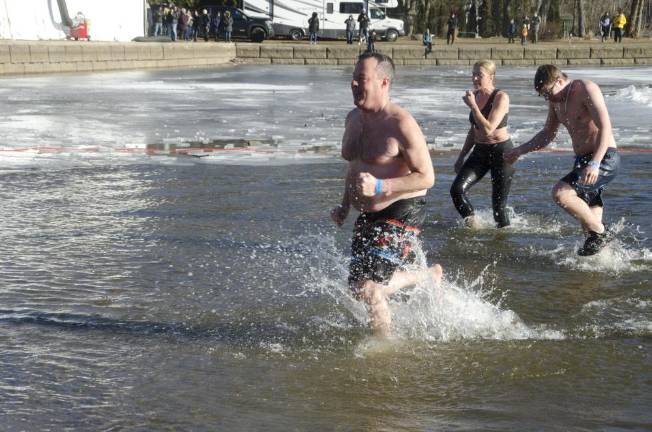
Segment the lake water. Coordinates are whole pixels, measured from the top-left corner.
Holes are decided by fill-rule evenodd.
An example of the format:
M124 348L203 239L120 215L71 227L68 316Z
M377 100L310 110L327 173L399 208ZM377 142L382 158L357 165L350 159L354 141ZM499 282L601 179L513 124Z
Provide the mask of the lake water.
M421 259L443 264L446 277L440 288L424 285L408 291L409 297L392 302L397 339L383 344L369 336L364 309L349 297L346 282L352 218L340 229L331 223L327 213L339 200L345 166L337 155L344 117L352 105L349 88L351 68L237 67L207 70L173 70L2 79L0 166L1 197L0 221L0 430L328 430L403 431L426 430L650 430L652 426L652 241L650 237L652 146L652 68L569 69L570 76L594 79L603 88L622 155L622 172L605 193L605 220L614 225L618 238L600 255L581 259L574 252L582 243L577 225L551 202L550 187L572 167L567 135L562 134L553 152L535 154L520 160L509 203L513 225L501 232L492 228L488 179L470 193L485 227L475 232L462 227L447 192L454 177L452 166L469 125L461 97L471 71L460 68L400 68L393 94L421 123L433 152L437 183L429 193ZM541 127L547 110L530 86L534 68L499 68L498 86L507 90L511 99L510 126L515 142L523 142Z

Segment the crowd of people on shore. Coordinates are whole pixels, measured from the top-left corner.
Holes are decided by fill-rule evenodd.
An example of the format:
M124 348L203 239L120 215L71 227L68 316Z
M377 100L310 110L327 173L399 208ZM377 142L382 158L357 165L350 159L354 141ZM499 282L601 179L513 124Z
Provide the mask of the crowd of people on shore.
M507 30L507 39L509 44L513 44L518 37L522 46L529 42L537 44L541 35L541 28L542 20L536 11L531 17L525 15L518 24L515 19L510 19ZM612 17L608 12L604 12L600 19L598 24L599 32L602 42L609 40L612 36L615 43L621 43L627 21L622 9L618 9L617 13ZM453 12L447 22L447 45L454 43L457 30L457 19ZM423 35L423 44L426 48L426 55L432 51L432 35L428 27Z
M192 40L196 42L198 38L208 41L212 36L216 41L221 40L231 42L234 21L230 11L226 11L221 15L218 11L214 16L210 16L207 9L200 9L194 10L173 6L152 9L149 30L149 36L159 37L157 36L169 37L172 41L181 40L188 41Z
M194 10L178 7L172 4L166 7L152 8L149 20L149 36L160 37L169 37L172 41L181 40L187 41L201 39L207 41L212 38L230 42L233 30L233 18L228 10L211 16L206 8ZM517 23L515 19L511 19L506 30L508 44L513 44L518 37L522 46L529 42L535 44L539 42L542 20L536 11L531 17L526 15ZM367 12L363 9L355 20L352 14L345 20L347 44L352 44L357 30L358 44L367 43L367 51L375 52L375 42L378 38L378 34L370 28L370 20ZM598 25L600 37L603 43L613 37L614 42L621 43L627 21L622 9L618 9L617 13L612 17L607 11L601 16ZM459 20L453 11L446 22L446 42L448 46L454 44L458 31ZM312 16L307 21L307 26L310 44L317 44L320 32L320 20L317 12L313 12ZM422 37L423 44L426 48L426 55L432 52L433 36L428 27Z

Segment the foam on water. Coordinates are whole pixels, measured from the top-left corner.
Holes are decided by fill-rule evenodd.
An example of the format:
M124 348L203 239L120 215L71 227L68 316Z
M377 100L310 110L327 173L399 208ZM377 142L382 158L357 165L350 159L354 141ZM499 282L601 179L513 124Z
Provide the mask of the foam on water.
M253 82L226 82L214 81L192 82L171 79L163 81L159 80L147 81L129 81L120 83L96 81L88 82L83 82L79 84L78 90L83 91L86 89L96 91L99 89L119 91L136 91L159 92L165 94L177 92L208 91L219 93L227 92L235 92L249 94L263 94L276 92L281 93L302 93L306 91L307 85L281 84L264 84Z
M559 234L564 226L561 222L554 220L546 219L542 216L530 213L518 213L511 207L507 207L507 211L509 216L511 225L500 229L501 232L510 233L525 233L548 234ZM496 224L493 217L493 211L490 209L476 209L475 214L478 225L474 230L479 231L492 231L496 230ZM457 223L460 228L469 229L464 224L463 220L459 219Z
M652 87L646 86L644 87L631 85L623 89L619 89L613 97L614 100L620 101L633 102L637 104L643 105L647 107L652 108Z
M636 67L618 67L615 72L613 68L590 68L582 67L570 69L570 74L572 78L580 78L594 80L598 80L605 83L621 83L624 75L629 81L637 81L643 83L649 83L652 72L652 68L645 66L638 66Z
M38 147L25 149L7 148L0 148L0 164L2 171L11 171L31 169L67 169L77 167L89 167L106 165L153 164L169 165L174 164L209 164L247 166L277 166L301 164L329 163L336 159L335 151L322 147L315 149L303 148L299 145L286 146L282 149L261 147L229 148L219 151L189 151L178 154L170 154L170 151L148 149L146 145L134 143L118 148L102 146ZM177 144L177 139L164 140L168 144Z
M576 331L583 337L605 337L618 334L645 336L652 336L652 301L648 298L638 297L617 297L592 301L584 305L578 315L581 320L590 322L580 328Z
M225 165L248 166L282 166L298 164L305 164L328 163L333 161L332 157L322 155L305 153L301 154L297 153L279 152L250 152L244 151L236 153L230 153L221 152L207 155L198 159L199 163L205 163Z

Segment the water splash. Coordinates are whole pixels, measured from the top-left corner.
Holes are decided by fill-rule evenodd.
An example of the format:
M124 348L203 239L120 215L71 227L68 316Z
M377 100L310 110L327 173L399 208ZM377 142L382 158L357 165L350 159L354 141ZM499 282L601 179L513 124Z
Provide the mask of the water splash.
M627 88L619 89L613 97L616 101L623 101L632 102L646 106L652 108L652 87L648 86L641 87L633 85L629 85Z
M602 251L595 255L586 257L578 256L576 252L582 245L582 240L575 241L572 245L560 245L553 250L544 251L532 249L532 252L536 255L547 257L559 265L576 270L588 272L601 272L618 275L622 273L648 271L652 268L652 251L646 248L637 248L633 245L639 244L637 229L627 225L624 219L612 225L611 229L615 234L617 238L607 245Z
M562 333L542 328L531 328L523 322L515 312L502 307L500 301L492 300L497 291L494 285L494 269L490 265L478 276L470 280L462 272L455 277L446 273L441 283L435 283L429 275L426 263L426 255L418 243L414 248L417 253L416 263L407 269L423 275L420 283L393 296L390 301L393 318L392 328L396 338L430 341L448 341L464 339L487 339L506 340L563 338ZM362 327L369 323L364 305L352 298L346 283L347 270L347 259L336 249L334 240L323 237L312 249L321 262L317 267L309 267L312 283L309 290L331 297L343 313L351 314ZM363 343L370 351L384 350L385 344Z

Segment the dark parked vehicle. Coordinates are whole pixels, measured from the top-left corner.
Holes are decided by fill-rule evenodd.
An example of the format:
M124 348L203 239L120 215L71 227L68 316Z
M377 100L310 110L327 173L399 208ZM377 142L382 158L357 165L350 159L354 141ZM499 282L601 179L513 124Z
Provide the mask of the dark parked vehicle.
M268 18L250 16L244 13L241 9L228 6L214 5L204 2L200 8L207 9L211 19L210 35L214 38L217 33L219 39L224 38L223 17L225 12L229 11L233 20L233 25L232 38L239 38L248 39L254 42L261 42L266 39L274 37L274 32L271 20ZM215 27L217 13L219 12L221 18L219 28Z

